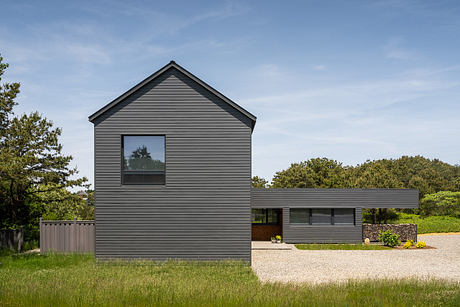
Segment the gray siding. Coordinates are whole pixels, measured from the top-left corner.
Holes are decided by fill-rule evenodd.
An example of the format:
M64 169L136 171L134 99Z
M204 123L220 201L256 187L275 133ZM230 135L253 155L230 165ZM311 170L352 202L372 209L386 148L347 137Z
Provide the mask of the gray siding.
M290 189L268 189L252 188L251 193L251 208L283 208L283 234L284 240L288 243L350 243L362 241L362 208L418 208L419 200L418 190L408 189L310 189L306 188ZM355 225L346 226L330 225L332 226L294 225L290 224L289 219L290 208L355 208Z
M171 258L212 260L221 259L241 259L250 262L250 226L251 131L252 123L250 119L187 77L174 67L170 69L94 120L95 134L96 244L95 253L97 258L146 258L160 260ZM121 138L123 134L166 135L166 186L136 185L121 185Z
M355 208L355 225L345 226L338 226L334 225L328 226L298 225L294 225L290 224L289 219L290 212L289 208L283 208L283 238L286 243L357 243L362 241L362 208Z
M352 208L356 207L365 208L418 208L419 204L419 195L418 190L414 189L311 189L307 188L277 189L272 189L252 188L251 193L251 208L271 208L294 207L315 207L322 208L347 207Z

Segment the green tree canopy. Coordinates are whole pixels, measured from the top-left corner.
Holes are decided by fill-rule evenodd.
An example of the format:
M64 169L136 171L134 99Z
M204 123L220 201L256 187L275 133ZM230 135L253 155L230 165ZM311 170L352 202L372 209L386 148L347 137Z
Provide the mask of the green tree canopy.
M53 127L53 123L44 118L37 112L15 116L13 110L16 104L14 100L19 92L19 83L3 84L0 89L0 217L0 227L17 227L23 225L28 225L33 218L31 204L37 195L65 188L84 185L86 178L75 178L78 169L69 167L73 156L62 155L62 145L58 142L61 134L61 129ZM0 78L9 65L3 64L0 56Z
M275 188L339 188L344 186L345 180L345 170L340 163L335 160L324 158L315 158L304 162L294 163L287 169L282 171L276 172L271 186Z
M460 192L444 191L426 195L421 201L420 211L421 215L425 216L436 215L446 215L460 218Z
M268 186L268 181L263 178L257 176L253 176L255 177L252 177L252 187L257 188L267 188Z

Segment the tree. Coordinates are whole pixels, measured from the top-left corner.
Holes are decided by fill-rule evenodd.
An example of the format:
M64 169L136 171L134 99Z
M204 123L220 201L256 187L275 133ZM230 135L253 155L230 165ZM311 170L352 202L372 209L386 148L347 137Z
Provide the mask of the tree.
M32 202L37 195L69 187L85 185L86 177L73 179L77 173L77 169L69 166L73 156L66 156L62 154L62 146L58 139L61 134L61 129L53 127L53 123L44 118L36 111L28 115L14 116L13 108L16 104L14 100L19 92L19 83L3 84L0 93L0 215L0 227L16 227L29 224L31 220L36 218L32 215L33 209ZM0 77L9 65L1 63L2 59L0 56Z
M255 177L252 177L252 187L257 188L267 188L268 186L268 181L263 178L257 176L253 176Z
M0 84L0 140L4 137L5 130L8 125L9 121L9 117L11 116L13 108L16 104L14 100L18 96L20 84L18 83L7 83L5 84ZM0 82L5 71L9 65L6 63L2 63L4 58L0 56Z
M348 186L354 188L403 188L403 184L398 179L389 169L390 162L387 160L380 160L378 161L368 161L354 168L349 168L348 179ZM365 209L364 215L366 216L369 212L372 217L372 223L376 224L382 222L387 223L388 219L394 218L395 215L394 210L389 210L385 208L374 208L370 209Z
M276 173L273 179L272 187L277 188L338 188L343 187L345 180L345 170L339 162L325 158L315 158L304 162L294 163L287 169Z
M442 191L432 194L427 194L421 201L420 211L421 215L425 216L436 215L446 215L460 218L460 192Z
M128 161L125 160L124 162L128 169L135 170L164 170L165 166L163 162L157 159L152 159L151 155L148 151L147 146L143 145L134 150L129 157Z
M348 179L348 185L353 188L404 188L403 183L389 170L388 165L388 160L380 160L378 161L367 161L359 166L355 168L349 170Z

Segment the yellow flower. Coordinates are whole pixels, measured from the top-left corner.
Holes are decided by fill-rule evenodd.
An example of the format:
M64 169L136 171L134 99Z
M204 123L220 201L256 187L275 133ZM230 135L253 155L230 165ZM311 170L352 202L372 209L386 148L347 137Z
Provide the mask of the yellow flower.
M426 247L426 243L422 241L421 241L417 243L416 247L419 248L425 248Z

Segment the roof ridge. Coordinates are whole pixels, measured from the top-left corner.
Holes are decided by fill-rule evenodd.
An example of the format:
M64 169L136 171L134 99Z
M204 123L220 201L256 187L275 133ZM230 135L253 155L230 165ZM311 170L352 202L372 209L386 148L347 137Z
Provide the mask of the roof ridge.
M184 74L189 78L196 82L207 90L212 93L218 97L251 120L252 124L251 130L255 127L256 117L252 114L212 87L178 64L172 59L170 62L143 80L121 95L110 102L100 109L89 116L89 121L94 122L94 120L141 88L148 83L152 81L157 78L168 70L173 67L177 69Z

